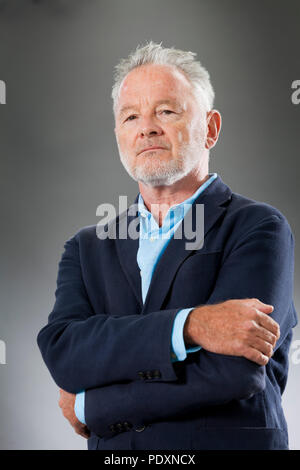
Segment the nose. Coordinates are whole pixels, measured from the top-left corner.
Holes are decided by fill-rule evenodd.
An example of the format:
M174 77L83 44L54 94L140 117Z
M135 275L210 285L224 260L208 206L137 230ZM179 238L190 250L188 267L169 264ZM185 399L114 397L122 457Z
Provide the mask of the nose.
M140 125L139 134L142 137L149 137L155 135L161 135L163 132L160 126L155 123L152 118L145 118L141 121Z

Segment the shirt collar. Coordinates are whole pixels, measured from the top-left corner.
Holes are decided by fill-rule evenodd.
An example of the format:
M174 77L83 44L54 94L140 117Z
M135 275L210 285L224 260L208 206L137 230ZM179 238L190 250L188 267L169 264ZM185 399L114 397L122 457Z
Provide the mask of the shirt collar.
M205 183L202 184L190 197L178 204L171 206L168 211L166 217L171 215L171 211L176 218L183 218L188 210L189 210L190 206L212 181L217 177L217 173L212 173L208 175L210 176ZM149 218L152 215L146 207L143 199L141 194L139 192L138 205L138 214L145 218Z

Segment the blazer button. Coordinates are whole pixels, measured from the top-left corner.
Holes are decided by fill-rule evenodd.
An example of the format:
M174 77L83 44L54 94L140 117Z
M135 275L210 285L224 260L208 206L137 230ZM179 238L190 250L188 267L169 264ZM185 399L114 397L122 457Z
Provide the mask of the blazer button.
M143 432L145 430L146 426L145 425L141 425L143 426L139 426L138 428L135 428L135 431L138 432Z
M109 427L112 432L116 432L116 429L114 424L110 425Z
M124 429L123 430L123 425L121 423L117 423L116 425L118 432L122 432Z
M141 380L145 380L146 376L145 378L145 373L143 371L139 371L138 373L138 377L139 376Z
M146 371L146 378L149 379L153 379L153 376L151 371Z
M156 370L153 372L154 378L161 378L161 374L159 370Z
M126 430L128 430L132 429L132 424L128 422L124 422L123 425Z

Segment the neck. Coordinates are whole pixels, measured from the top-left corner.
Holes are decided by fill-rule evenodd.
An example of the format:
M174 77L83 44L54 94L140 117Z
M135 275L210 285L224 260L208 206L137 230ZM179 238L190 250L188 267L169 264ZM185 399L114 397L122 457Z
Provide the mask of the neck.
M139 185L140 192L143 198L145 205L160 226L162 225L165 216L171 206L179 204L192 196L199 187L209 178L208 169L206 173L199 173L192 175L188 175L170 186L150 186L140 182Z

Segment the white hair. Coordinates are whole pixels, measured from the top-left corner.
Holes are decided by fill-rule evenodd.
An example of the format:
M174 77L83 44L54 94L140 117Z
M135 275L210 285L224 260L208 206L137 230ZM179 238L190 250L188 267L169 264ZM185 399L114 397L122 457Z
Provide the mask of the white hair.
M136 50L129 55L127 59L123 59L115 66L114 79L114 84L112 88L113 109L115 113L121 86L124 79L130 71L140 66L147 64L155 64L173 66L183 72L193 87L196 94L200 91L201 95L205 102L205 107L209 110L213 108L214 96L215 96L208 71L204 68L200 62L195 60L196 53L189 51L184 51L173 48L165 48L161 46L162 43L158 44L151 41L142 47L137 45Z

